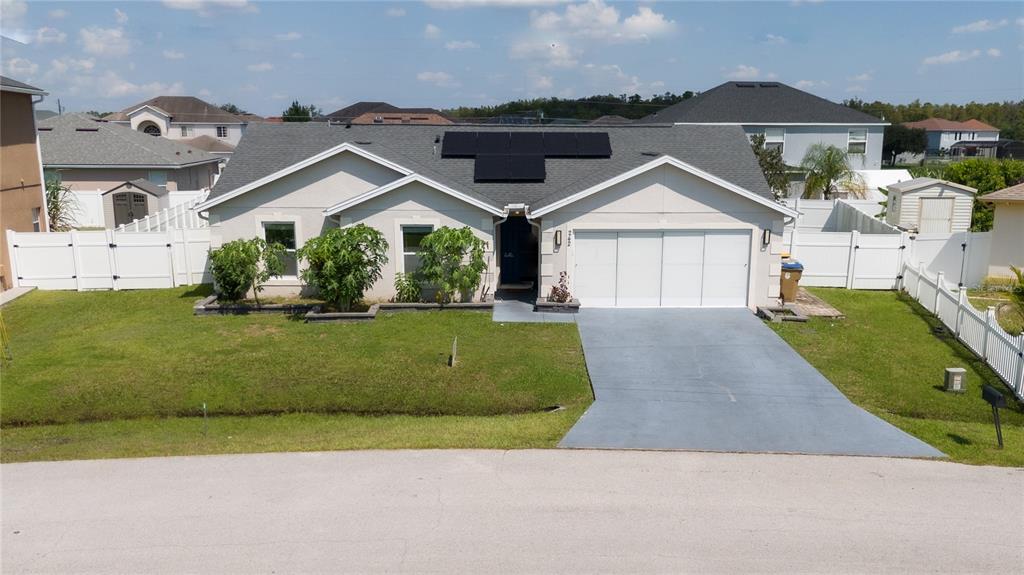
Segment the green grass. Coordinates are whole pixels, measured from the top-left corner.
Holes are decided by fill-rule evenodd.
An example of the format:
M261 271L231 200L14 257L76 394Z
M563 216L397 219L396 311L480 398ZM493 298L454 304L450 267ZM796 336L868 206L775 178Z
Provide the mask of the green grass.
M975 289L968 291L968 300L973 307L980 311L984 311L989 307L996 307L996 318L1000 326L1011 335L1018 335L1024 331L1024 314L1014 303L1012 294L1007 291Z
M555 446L585 409L581 404L558 412L489 416L372 416L345 414L292 414L273 416L231 416L210 418L205 432L202 418L143 419L9 428L2 431L1 462L240 453L369 449L485 448L498 449L550 448Z
M770 325L792 346L855 403L945 452L955 461L977 464L1024 465L1024 407L1014 400L1013 394L985 364L949 334L937 335L932 331L942 323L909 297L891 292L880 292L811 288L813 292L847 315L843 320L812 319L805 324L787 323ZM996 450L991 407L979 397L983 382L1001 388L1012 406L1001 411L1006 449ZM945 367L962 367L966 369L967 392L962 395L941 391Z
M433 415L489 415L532 412L554 405L572 406L590 401L591 395L578 334L574 325L493 323L489 313L466 311L387 313L368 323L306 324L281 315L193 316L190 308L197 294L181 289L126 292L32 292L4 309L14 357L13 365L4 369L0 416L4 426L198 415L204 402L212 415L260 415L298 412ZM458 360L454 368L446 366L453 339L458 336Z

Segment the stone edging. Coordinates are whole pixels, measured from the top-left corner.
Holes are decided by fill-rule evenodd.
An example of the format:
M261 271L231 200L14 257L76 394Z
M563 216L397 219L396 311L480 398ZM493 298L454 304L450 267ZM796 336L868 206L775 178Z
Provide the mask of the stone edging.
M320 308L320 304L266 304L258 307L250 304L217 304L217 295L215 294L198 301L193 307L193 315L236 315L259 314L278 314L301 315Z
M580 303L578 299L573 298L568 302L554 302L550 301L546 298L538 298L534 305L534 312L562 313L577 313L580 307Z

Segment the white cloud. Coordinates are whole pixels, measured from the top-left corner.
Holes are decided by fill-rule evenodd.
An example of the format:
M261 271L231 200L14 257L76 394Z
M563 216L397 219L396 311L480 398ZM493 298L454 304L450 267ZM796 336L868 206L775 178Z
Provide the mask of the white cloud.
M22 0L0 0L0 9L3 13L4 18L8 20L10 24L18 24L27 12L27 4Z
M402 8L393 7L386 10L385 14L389 17L397 18L402 17L406 15L406 11Z
M68 16L69 12L65 10L61 9L57 9L48 11L48 16L53 19L62 19Z
M49 70L47 76L57 78L70 72L79 73L87 73L92 71L95 67L95 58L89 58L77 59L68 57L70 58L55 59L51 61Z
M986 52L988 56L993 57L999 57L1002 55L1001 50L1000 50L996 48L989 48Z
M304 53L300 52L294 52L290 54L290 58L298 60L306 58L305 57Z
M866 91L866 88L862 85L852 85L846 88L846 93L862 93Z
M622 20L618 9L608 5L602 0L590 0L584 3L567 5L562 14L552 11L531 13L531 27L535 30L548 33L608 41L645 41L655 37L665 36L673 32L676 26L675 22L645 6L639 6L636 13Z
M118 24L123 25L127 23L129 19L128 15L120 9L115 8L114 12L115 16L115 19Z
M24 79L33 76L38 70L38 65L31 61L24 58L16 57L4 61L3 66L4 73L17 79Z
M445 48L450 51L458 51L474 49L479 48L478 44L472 41L450 41L445 43Z
M272 63L263 61L265 62L261 62L247 65L247 70L253 72L266 72L275 69Z
M291 41L298 40L302 38L302 34L294 31L289 31L291 32L276 34L275 37L277 40L286 41Z
M131 42L125 35L122 28L102 28L94 26L79 30L80 41L85 51L91 54L110 57L127 55L132 51Z
M171 83L153 82L139 84L126 80L113 71L109 71L99 76L89 75L75 75L69 76L70 93L74 95L85 95L110 99L130 97L150 97L158 95L180 95L184 93L184 85L179 81Z
M956 34L972 33L987 32L1001 28L1009 24L1008 19L994 20L983 19L952 28L952 32Z
M872 72L865 72L860 74L852 76L847 78L848 81L853 82L861 82L861 83L869 81L873 79Z
M533 79L532 84L534 90L543 91L548 91L552 89L554 85L553 80L551 76L539 76Z
M725 73L725 77L730 79L737 80L772 79L776 77L776 74L772 73L763 73L758 67L740 64L733 69Z
M601 92L605 92L634 94L644 91L644 86L637 76L628 74L617 64L602 65L588 64L583 67L584 72L588 74L595 89Z
M934 56L927 57L922 60L922 66L928 66L952 64L971 60L981 56L981 51L977 49L973 50L955 50Z
M208 98L212 96L212 92L208 89L207 88L203 88L198 91L198 95L204 98Z
M35 36L35 42L39 44L56 43L64 43L67 37L66 33L54 28L45 26L37 29Z
M512 59L539 60L549 66L560 68L568 68L575 67L578 63L578 52L565 43L550 43L526 41L515 44L511 47L509 55Z
M442 10L452 10L466 8L491 7L526 7L549 6L557 4L563 4L569 0L426 0L426 4L432 8Z
M449 87L457 85L452 76L446 72L436 71L425 71L417 74L416 77L418 81L432 84L439 87Z
M168 50L163 50L162 54L165 59L172 60L180 60L185 58L185 54L183 52L174 50L166 49Z
M793 86L799 89L806 90L816 88L823 88L829 86L828 82L819 80L805 80L798 80Z
M194 11L202 17L208 17L214 15L218 10L229 11L227 10L240 11L250 13L255 13L259 12L259 8L254 4L246 0L163 0L164 6L173 9Z
M1020 17L1022 18L1018 18L1015 20L1015 24L1019 27L1020 27L1024 28L1024 17Z
M290 97L286 93L280 92L274 92L271 96L272 99L281 101L286 100Z
M437 39L441 37L442 33L441 29L437 26L433 24L428 23L425 27L423 33L423 37L427 39Z
M784 45L788 43L788 39L780 35L768 33L763 37L762 43L772 45Z

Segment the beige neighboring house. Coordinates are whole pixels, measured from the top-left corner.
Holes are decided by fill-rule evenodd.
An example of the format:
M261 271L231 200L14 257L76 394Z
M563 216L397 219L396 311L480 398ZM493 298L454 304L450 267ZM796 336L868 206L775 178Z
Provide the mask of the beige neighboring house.
M217 106L191 96L158 96L103 117L106 121L127 126L134 130L147 134L182 141L200 149L219 154L227 154L237 146L250 120L225 111Z
M125 214L116 219L115 204L124 202L128 190L109 193L116 188L121 188L128 182L145 181L167 193L163 202L149 201L135 203L131 211L134 219L140 219L159 210L194 199L213 186L219 173L223 159L204 151L170 139L152 137L123 125L106 122L84 114L67 114L40 121L38 127L43 167L47 178L57 178L74 192L78 200L78 226L111 228L124 223Z
M665 126L551 127L371 125L253 124L207 200L195 207L209 218L213 246L237 239L261 237L282 243L291 251L331 228L363 223L379 231L389 243L389 260L380 279L366 295L370 298L391 298L396 274L414 272L419 264L421 238L442 226L469 228L486 243L487 274L475 297L501 289L533 290L546 297L565 271L573 293L585 307L748 307L774 303L779 295L783 228L798 213L775 201L741 127ZM268 281L267 294L294 294L305 290L292 254L286 276Z
M1024 270L1024 182L1016 185L981 196L980 201L990 204L994 207L994 215L988 272L988 276L1005 277L1014 277L1009 266L1011 265Z
M361 124L421 124L442 125L453 124L452 120L439 110L428 108L400 108L384 102L371 102L361 101L316 119L333 123L363 125Z
M0 237L0 289L7 289L13 285L13 278L9 277L10 263L5 230L25 232L47 231L45 197L38 139L35 126L34 107L47 93L38 88L0 75Z

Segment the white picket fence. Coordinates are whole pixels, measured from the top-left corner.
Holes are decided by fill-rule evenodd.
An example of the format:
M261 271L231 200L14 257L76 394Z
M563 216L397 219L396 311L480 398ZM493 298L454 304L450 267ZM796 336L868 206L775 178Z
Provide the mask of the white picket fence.
M901 287L929 311L936 315L949 330L955 334L956 338L986 362L993 370L1020 398L1024 400L1024 334L1014 337L1001 328L996 320L994 308L989 307L985 313L975 310L967 300L967 290L949 286L942 271L933 276L919 266L907 263L903 267Z
M208 226L208 222L202 218L193 208L207 198L208 191L186 202L174 205L127 224L123 224L115 229L115 231L123 232L127 231L136 232L165 231L171 229L200 229Z
M44 233L7 231L12 276L18 286L52 290L143 289L164 288L213 282L208 267L208 253L211 241L209 228L142 232L109 230Z

